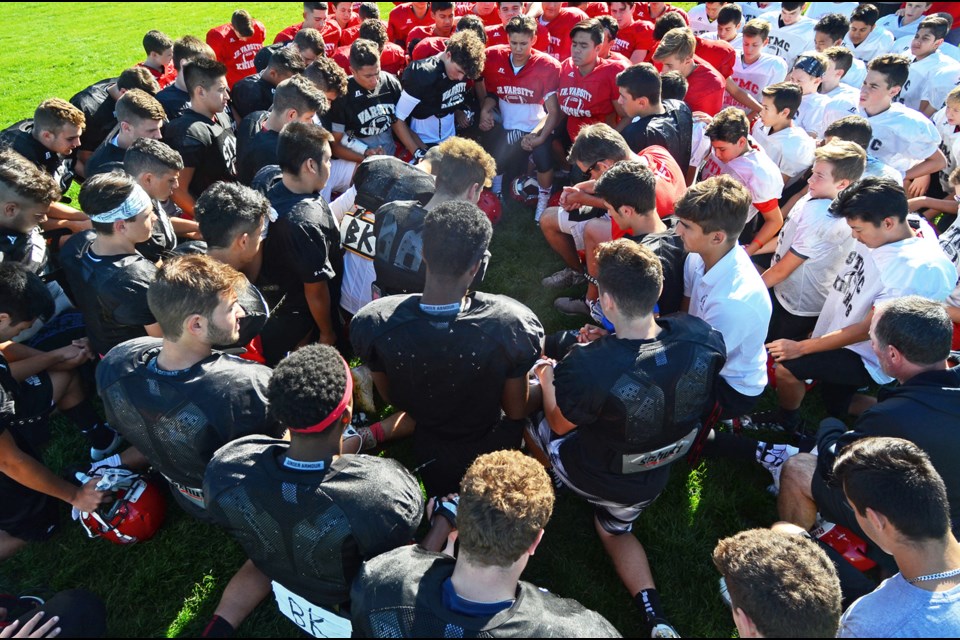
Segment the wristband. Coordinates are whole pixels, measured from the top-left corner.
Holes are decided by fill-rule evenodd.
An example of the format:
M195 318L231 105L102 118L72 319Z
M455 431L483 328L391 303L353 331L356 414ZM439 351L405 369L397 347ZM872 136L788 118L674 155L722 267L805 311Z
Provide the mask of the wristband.
M413 153L413 159L416 161L422 160L425 156L427 152L425 149L419 148Z
M751 241L750 245L757 244L758 247L762 248L763 246L764 245L757 240L755 239Z

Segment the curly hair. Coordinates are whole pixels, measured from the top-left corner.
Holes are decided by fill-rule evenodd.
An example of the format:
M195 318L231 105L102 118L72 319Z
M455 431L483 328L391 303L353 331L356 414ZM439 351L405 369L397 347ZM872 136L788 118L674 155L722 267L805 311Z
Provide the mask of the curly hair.
M0 150L0 198L6 199L21 199L39 204L48 204L58 201L62 194L60 189L55 180L48 174L36 168L36 166L18 153L9 148Z
M446 53L450 54L450 59L463 70L467 78L475 80L482 75L486 56L484 44L473 31L462 31L454 34L446 42Z
M323 57L317 59L307 66L302 74L322 91L330 91L335 93L337 98L345 95L347 87L347 76L344 70L335 62L330 58Z
M34 131L47 131L55 134L59 133L65 125L70 124L80 128L85 127L85 117L82 111L70 103L60 98L50 98L40 103L34 113Z
M268 385L267 394L271 415L286 427L296 430L314 425L324 420L334 411L343 398L347 383L347 372L343 359L334 347L327 345L316 344L303 347L295 351L282 360L275 369Z
M466 471L460 486L460 498L457 520L461 550L471 563L490 566L509 567L527 551L551 517L554 503L553 486L544 468L533 459L517 451L500 451L479 456Z
M436 192L452 195L457 195L463 192L464 188L474 183L478 184L482 187L490 186L496 174L496 163L492 156L478 143L470 139L459 137L451 137L437 146L442 159L437 173Z

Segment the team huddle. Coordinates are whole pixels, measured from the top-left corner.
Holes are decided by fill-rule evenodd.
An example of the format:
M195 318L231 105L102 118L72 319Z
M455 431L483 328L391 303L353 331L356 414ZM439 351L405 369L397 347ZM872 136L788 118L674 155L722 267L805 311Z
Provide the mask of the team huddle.
M960 54L955 3L702 3L688 11L654 2L414 2L399 4L382 21L376 3L304 2L302 22L282 29L268 46L264 24L242 9L201 38L150 31L142 39L147 59L66 99L46 98L32 116L0 131L0 560L55 534L66 502L91 536L123 544L149 539L163 523L162 485L190 517L225 528L249 557L229 582L203 635L228 636L272 593L281 612L308 635L320 637L617 637L620 632L590 609L519 579L544 534L558 491L592 505L597 535L651 637L678 637L684 621L667 619L650 560L632 525L665 489L673 465L721 457L767 468L781 523L720 539L712 557L740 636L960 635L960 549L950 525L960 526L959 372L947 359L960 345ZM494 229L505 207L520 212L564 263L540 285L577 292L554 300L557 311L585 319L582 329L549 334L524 301L483 291ZM87 439L90 461L65 479L41 463L50 415L56 410ZM95 611L85 595L70 594L41 630L85 635L78 611ZM32 609L1 630L0 637L27 632L43 621ZM411 443L411 466L376 453L399 439ZM809 426L810 395L820 397L828 419ZM756 410L767 388L775 389L776 409Z

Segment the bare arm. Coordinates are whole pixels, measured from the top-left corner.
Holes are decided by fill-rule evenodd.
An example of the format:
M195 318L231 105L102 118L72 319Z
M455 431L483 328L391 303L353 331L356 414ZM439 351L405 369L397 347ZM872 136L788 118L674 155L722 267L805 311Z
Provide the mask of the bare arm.
M743 105L748 109L747 118L752 119L761 109L761 105L754 97L739 86L738 83L731 78L727 78L725 85L727 93L732 97Z
M911 180L938 172L947 166L947 162L942 150L938 149L926 159L913 167L906 172L905 179Z
M557 404L556 399L556 392L554 384L554 371L553 366L547 365L543 365L536 368L536 372L540 380L543 397L543 405L545 416L552 431L558 435L563 435L575 429L576 425L570 422L564 417Z
M195 172L195 167L184 167L179 174L179 185L174 191L172 195L173 200L183 211L187 215L192 219L194 215L195 201L193 197L189 192L189 187Z
M150 325L145 325L144 328L148 336L156 338L163 338L163 332L158 323L154 323Z
M316 283L304 283L304 290L305 297L312 316L320 332L320 343L332 345L336 343L336 336L332 324L330 291L328 280Z
M749 255L753 255L768 242L776 237L783 225L783 217L779 207L776 207L770 211L765 213L761 212L765 222L758 231L753 241L745 249Z
M411 154L415 153L418 149L426 149L426 145L422 141L417 134L410 129L405 120L396 119L393 124L392 129L394 134L404 146Z

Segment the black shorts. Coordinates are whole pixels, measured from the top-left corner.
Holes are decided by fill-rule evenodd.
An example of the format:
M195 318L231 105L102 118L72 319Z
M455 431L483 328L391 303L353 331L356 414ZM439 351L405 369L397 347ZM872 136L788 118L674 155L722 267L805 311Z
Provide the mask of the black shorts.
M867 371L861 357L850 349L842 348L834 350L806 355L789 361L785 361L781 364L799 380L815 380L820 382L821 393L829 416L840 418L846 417L851 399L860 388L874 384L874 380Z
M748 396L739 392L727 383L723 378L719 378L717 386L717 401L721 409L719 419L730 419L742 416L750 413L756 405L762 395L754 396Z
M0 490L3 490L5 504L0 513L0 530L18 539L33 542L45 541L55 533L60 522L60 514L58 500L44 494L21 487L5 487L0 483ZM6 478L4 482L13 482Z
M848 528L863 539L869 540L857 522L852 507L847 500L842 488L829 485L818 469L814 473L811 485L811 494L822 517L826 520Z
M27 442L32 451L39 451L49 438L49 417L54 408L52 382L47 372L42 372L29 377L19 384L16 400L16 415L14 424L11 428L17 431L18 435Z
M787 339L797 341L806 340L815 327L818 317L811 317L797 316L786 310L780 302L775 294L771 291L773 309L766 340L768 342L778 339Z

